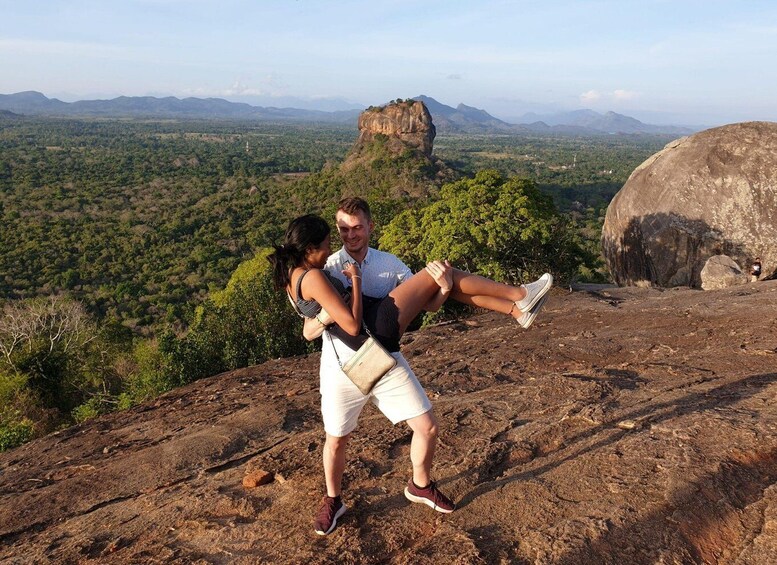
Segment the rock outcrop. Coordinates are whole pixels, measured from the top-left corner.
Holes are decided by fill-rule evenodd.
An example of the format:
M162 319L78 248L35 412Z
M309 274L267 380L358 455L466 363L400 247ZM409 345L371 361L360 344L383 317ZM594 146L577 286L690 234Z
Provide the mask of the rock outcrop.
M361 113L358 120L359 134L354 153L358 153L358 148L374 142L377 136L383 136L390 150L396 154L400 154L409 147L417 150L430 159L436 132L431 115L422 101L407 100L409 101L391 103L382 107L371 107Z
M430 112L422 101L407 100L394 102L382 107L371 107L360 114L359 121L359 136L353 147L334 175L342 186L341 195L346 196L362 196L374 201L387 197L394 199L412 199L425 197L437 190L441 184L457 179L459 175L431 153L436 132Z
M724 253L741 265L749 265L756 256L761 256L765 278L774 276L777 266L777 122L748 122L711 129L674 141L647 160L636 169L608 207L602 235L603 252L614 281L621 285L700 286L700 272L709 257Z
M701 283L701 288L705 290L711 290L720 289L747 283L749 278L735 261L726 255L714 255L707 260L700 273Z
M349 509L326 539L315 535L312 522L324 489L321 455L324 441L318 387L319 354L278 360L198 381L131 410L108 414L0 454L0 563L89 563L113 565L147 563L361 563L720 564L759 565L773 562L777 553L777 328L768 313L777 310L777 280L710 292L609 287L554 294L530 332L503 315L489 314L405 334L402 348L433 403L440 434L433 475L443 490L459 504L455 513L444 515L406 500L402 493L410 472L410 432L405 424L393 426L372 405L366 407L349 445L343 496ZM250 488L258 470L273 481Z

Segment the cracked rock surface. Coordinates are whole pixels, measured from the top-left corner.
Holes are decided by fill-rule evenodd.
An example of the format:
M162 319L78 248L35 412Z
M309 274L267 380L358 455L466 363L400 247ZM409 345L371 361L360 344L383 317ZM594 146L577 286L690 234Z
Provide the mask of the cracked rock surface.
M324 436L319 416L318 355L278 360L198 381L144 405L69 428L0 455L0 563L534 563L774 563L777 548L777 280L712 291L585 286L573 292L556 291L529 332L503 316L484 314L405 335L403 349L432 400L441 427L434 474L442 490L457 502L458 510L446 516L407 501L402 493L410 472L410 433L405 425L392 426L372 405L365 410L350 445L343 498L349 509L331 536L317 537L311 525L323 492L321 453ZM245 474L259 470L273 474L274 481L247 490L242 483Z

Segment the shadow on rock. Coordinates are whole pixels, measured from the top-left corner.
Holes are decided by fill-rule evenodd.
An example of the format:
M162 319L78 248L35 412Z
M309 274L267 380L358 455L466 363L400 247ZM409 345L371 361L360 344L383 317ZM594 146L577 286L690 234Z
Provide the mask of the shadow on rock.
M722 463L717 472L709 474L688 485L680 493L672 493L671 501L638 521L613 528L597 539L591 540L586 546L568 553L558 560L559 564L648 563L663 562L662 554L673 562L694 563L717 563L728 554L736 553L748 534L746 508L764 497L765 489L777 482L777 449L765 452L743 453ZM762 517L752 516L757 522Z
M657 213L631 218L623 231L614 235L604 230L602 237L602 249L610 272L619 286L653 286L664 287L687 286L695 288L701 288L701 272L707 260L714 255L725 254L742 266L748 266L759 252L747 249L741 244L727 239L721 230L712 227L702 220L693 220L679 214Z
M713 388L689 394L679 399L667 402L649 403L638 409L627 412L618 416L620 422L627 420L638 422L642 428L695 412L701 412L732 404L754 395L777 381L777 373L754 375ZM482 495L514 482L532 479L560 466L566 462L616 443L634 430L619 428L617 422L607 422L566 439L559 448L541 453L535 460L542 458L554 459L539 467L524 471L517 474L481 483L462 497L457 503L458 508L463 508ZM467 477L473 477L477 485L478 469L471 469L446 479L440 484L452 482ZM607 436L591 444L581 446L576 444L603 433Z

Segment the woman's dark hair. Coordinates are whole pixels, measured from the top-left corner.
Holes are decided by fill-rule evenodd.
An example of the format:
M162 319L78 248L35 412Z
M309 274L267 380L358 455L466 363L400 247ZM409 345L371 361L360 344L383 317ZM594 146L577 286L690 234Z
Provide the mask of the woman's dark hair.
M290 282L290 271L302 264L307 250L311 247L318 247L330 233L330 228L326 221L318 216L310 214L295 219L291 221L285 233L284 240L280 246L274 245L274 252L267 257L272 266L274 283L278 289L284 289Z

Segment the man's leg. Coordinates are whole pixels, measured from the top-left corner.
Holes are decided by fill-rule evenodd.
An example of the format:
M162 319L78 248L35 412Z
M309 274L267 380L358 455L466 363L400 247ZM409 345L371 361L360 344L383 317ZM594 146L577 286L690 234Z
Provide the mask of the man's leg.
M405 495L410 501L424 504L439 512L450 513L455 509L455 505L450 499L437 489L436 483L431 480L431 466L435 451L438 430L436 418L431 410L419 416L406 421L413 431L411 443L411 460L413 467L413 477L405 490Z
M437 422L432 410L406 421L413 432L411 443L410 457L413 469L413 482L419 486L427 486L431 481L431 467L436 447L438 429Z
M324 447L323 460L327 490L327 495L323 499L314 523L314 529L318 535L326 535L332 532L336 527L338 519L344 514L347 509L340 498L346 455L346 448L350 434L340 437L327 434Z
M323 462L326 482L327 494L330 497L338 497L341 493L343 476L345 467L347 444L351 434L341 437L336 437L326 433L326 438L323 455Z

